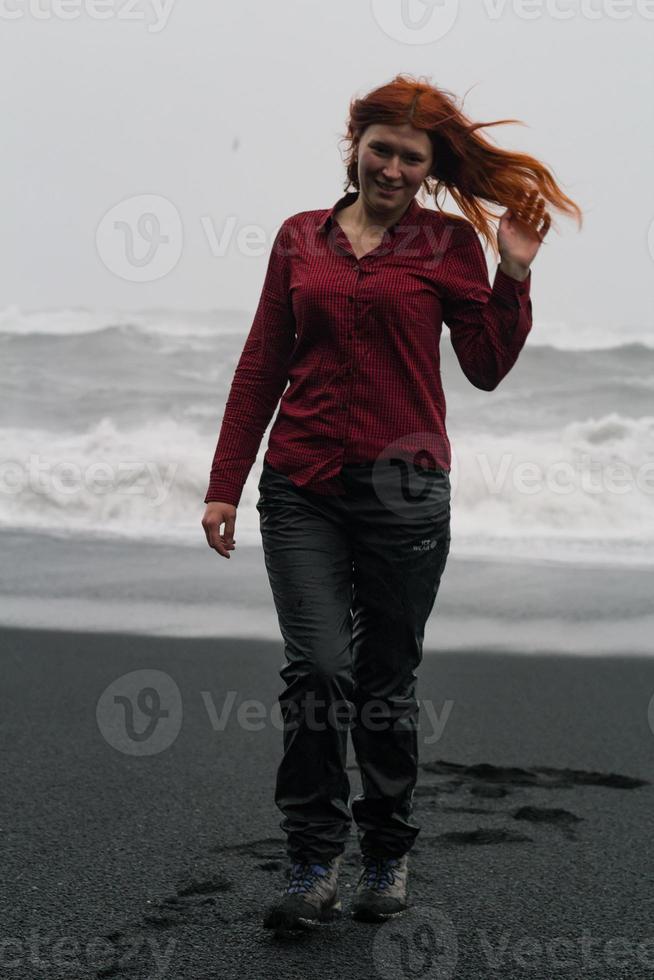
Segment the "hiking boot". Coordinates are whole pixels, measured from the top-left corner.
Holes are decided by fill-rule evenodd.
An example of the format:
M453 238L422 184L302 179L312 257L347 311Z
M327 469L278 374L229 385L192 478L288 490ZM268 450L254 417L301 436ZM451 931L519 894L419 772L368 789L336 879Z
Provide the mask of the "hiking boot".
M263 923L264 928L274 929L280 934L314 927L320 923L330 921L340 914L341 906L338 889L338 874L342 855L339 855L323 865L306 861L293 862L287 872L289 881L280 899L266 911Z
M367 856L362 856L362 870L353 897L351 909L352 918L362 921L380 921L405 910L408 906L407 898L408 854L398 858L386 858Z

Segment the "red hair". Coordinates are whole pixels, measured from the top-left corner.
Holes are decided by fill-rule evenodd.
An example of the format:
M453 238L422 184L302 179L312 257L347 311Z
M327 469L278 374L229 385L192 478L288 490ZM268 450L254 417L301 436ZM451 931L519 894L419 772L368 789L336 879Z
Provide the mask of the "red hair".
M371 124L400 125L407 123L426 132L432 145L433 159L431 170L421 188L434 198L437 209L444 212L437 199L442 192L449 192L465 216L497 254L497 245L490 219L500 217L482 201L518 211L523 193L535 189L552 208L576 217L580 228L582 224L582 212L575 202L565 195L546 166L530 155L501 149L493 145L477 131L483 128L510 123L524 125L520 120L508 119L485 123L470 121L458 107L455 95L410 75L399 74L391 82L372 91L363 98L350 100L346 139L351 145L346 161L346 191L352 184L358 190L357 148L364 130Z

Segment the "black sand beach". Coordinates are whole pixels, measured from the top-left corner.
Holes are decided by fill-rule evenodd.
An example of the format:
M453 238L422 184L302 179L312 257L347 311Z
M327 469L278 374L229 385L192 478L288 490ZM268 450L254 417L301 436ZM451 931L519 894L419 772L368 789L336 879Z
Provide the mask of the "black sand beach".
M654 659L620 656L511 655L494 651L426 651L419 675L421 762L415 816L422 829L409 862L412 910L382 926L357 923L347 917L348 893L356 880L357 842L353 829L341 879L345 915L290 945L278 944L260 925L262 907L282 888L285 851L272 794L282 735L272 707L281 688L282 642L224 638L189 638L5 628L0 633L2 681L2 971L4 978L219 978L531 977L648 978L654 976L654 852L650 821L654 802ZM149 740L125 738L127 712L113 709L112 691L130 691L126 673L146 670L137 683L173 693L169 715ZM350 756L352 793L359 791L358 773Z

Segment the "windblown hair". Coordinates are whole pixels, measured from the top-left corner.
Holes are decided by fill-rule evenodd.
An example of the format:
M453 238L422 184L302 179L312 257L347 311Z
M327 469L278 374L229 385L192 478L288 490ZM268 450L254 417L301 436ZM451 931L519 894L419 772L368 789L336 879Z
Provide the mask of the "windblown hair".
M346 140L351 144L346 160L346 190L352 185L359 190L357 158L358 144L365 129L371 124L400 125L409 123L429 136L433 152L432 168L421 189L434 199L437 209L446 214L439 202L439 196L448 192L466 217L497 254L497 243L490 220L501 216L488 207L488 203L515 210L519 209L522 195L535 189L552 208L575 217L581 229L583 212L559 187L549 169L531 155L497 148L478 132L482 128L512 123L524 125L520 120L506 119L489 122L473 122L462 113L453 94L407 74L399 74L391 82L372 91L363 98L350 101Z

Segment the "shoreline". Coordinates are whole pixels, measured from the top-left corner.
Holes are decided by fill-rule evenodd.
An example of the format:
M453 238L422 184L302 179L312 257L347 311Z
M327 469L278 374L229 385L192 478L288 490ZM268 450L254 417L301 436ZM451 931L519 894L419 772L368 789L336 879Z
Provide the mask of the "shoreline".
M37 599L12 596L10 609L0 613L0 632L12 630L81 635L107 635L178 640L233 640L258 641L284 647L274 608L266 609L246 608L236 611L215 605L209 612L205 607L176 606L160 603L97 603L76 599ZM443 616L433 611L426 625L423 652L424 656L451 651L563 656L653 658L654 616L617 620L609 624L588 622L564 623L556 619L532 619L522 623L482 617L463 619Z
M239 637L282 642L261 546L240 546L228 561L219 557L201 541L193 548L168 544L68 538L6 531L0 534L0 626L177 637ZM425 627L424 652L446 649L507 649L529 653L543 652L654 655L654 615L654 568L576 565L536 560L527 563L503 555L494 560L449 555L434 607Z

